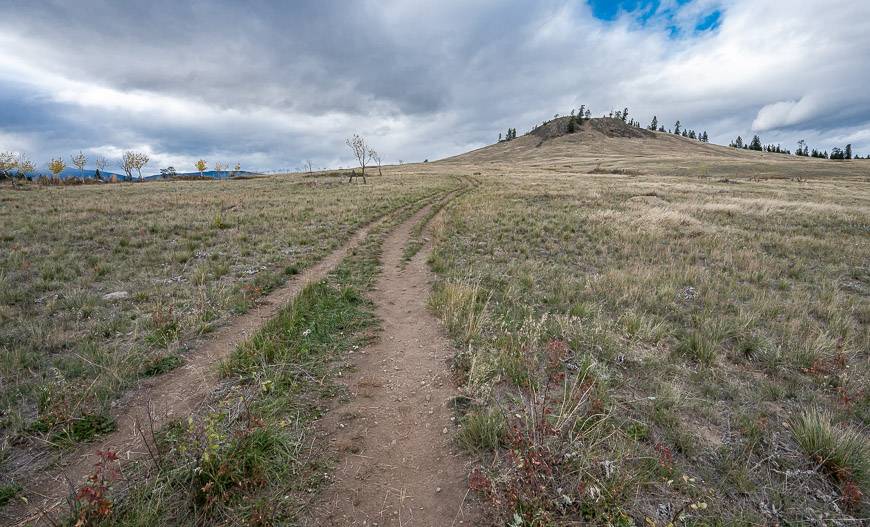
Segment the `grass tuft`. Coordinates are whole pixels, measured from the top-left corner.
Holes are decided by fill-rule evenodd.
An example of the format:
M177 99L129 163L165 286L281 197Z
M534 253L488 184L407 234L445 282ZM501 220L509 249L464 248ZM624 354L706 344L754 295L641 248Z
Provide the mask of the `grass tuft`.
M458 442L467 450L475 452L496 450L503 443L506 423L504 415L498 409L480 409L469 413L462 419L462 427L457 436Z
M430 306L438 313L450 332L459 336L464 344L468 344L479 335L482 320L485 315L485 310L488 300L483 297L483 291L478 283L456 282L446 282L436 286L430 298Z
M841 482L853 481L866 488L870 474L870 445L865 434L848 427L836 427L832 421L832 416L829 412L813 407L802 412L790 420L790 429L795 440L807 455L830 475Z

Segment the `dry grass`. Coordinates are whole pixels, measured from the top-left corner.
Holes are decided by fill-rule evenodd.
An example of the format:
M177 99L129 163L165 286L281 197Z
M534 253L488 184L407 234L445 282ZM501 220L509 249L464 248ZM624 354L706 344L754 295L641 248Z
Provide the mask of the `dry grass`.
M696 145L684 150L681 138L594 141L590 135L550 140L539 148L517 140L426 167L433 172L447 174L482 172L482 187L450 208L431 263L442 278L431 303L461 345L455 365L469 395L484 408L499 408L510 423L506 449L478 448L482 461L471 482L488 501L498 522L549 525L582 519L593 524L631 522L718 524L753 523L850 522L867 517L866 442L870 412L870 242L870 163L825 163ZM533 433L543 427L533 410L552 428L563 411L558 398L543 396L582 374L585 397L573 438ZM520 449L537 453L534 461L550 477L539 480L518 468ZM478 429L497 418L486 412L467 434L489 447L492 435ZM820 408L825 421L800 427L807 407ZM587 173L603 162L608 173ZM834 458L838 470L819 463Z
M369 185L348 185L331 178L273 177L240 181L204 182L150 182L146 184L91 185L68 187L30 187L30 191L3 190L0 196L0 222L4 226L0 247L0 474L11 470L28 459L18 455L88 439L115 426L108 416L112 401L140 378L160 374L183 363L185 351L233 314L247 310L259 297L340 245L359 227L396 208L456 185L455 180L403 176L372 177ZM104 294L125 291L128 297L109 301Z

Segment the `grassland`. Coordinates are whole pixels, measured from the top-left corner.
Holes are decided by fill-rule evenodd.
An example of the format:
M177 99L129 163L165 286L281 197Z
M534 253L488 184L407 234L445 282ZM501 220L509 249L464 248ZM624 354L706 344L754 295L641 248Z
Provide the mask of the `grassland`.
M224 379L200 411L164 426L148 438L149 459L126 465L122 476L113 457L95 465L93 477L78 491L66 519L86 525L113 526L150 525L276 525L295 524L331 473L335 452L317 442L313 423L339 398L347 397L335 380L353 372L352 354L377 338L379 321L367 296L381 267L379 259L385 235L425 204L419 203L399 210L374 227L360 245L324 280L308 285L290 304L218 366Z
M870 357L870 162L843 163L737 151L668 135L610 136L606 124L544 141L526 136L441 162L388 168L368 186L340 184L335 177L280 177L221 183L185 182L11 190L0 195L0 431L0 504L16 499L18 482L6 475L35 456L55 455L112 428L109 408L138 379L183 365L185 351L230 317L253 307L258 297L340 245L362 224L458 186L458 176L476 182L442 210L439 201L412 231L404 257L417 253L430 235L423 225L440 211L430 263L439 276L429 301L457 345L452 367L463 394L455 400L458 445L475 459L468 481L495 526L859 524L870 515L870 446L868 440ZM411 206L390 217L324 282L311 286L220 366L225 378L202 411L161 430L149 439L149 458L118 478L110 455L94 469L93 486L73 501L73 517L95 525L194 524L291 524L307 508L330 471L330 454L312 445L312 427L328 398L336 397L335 376L351 372L347 352L372 340L379 326L365 294L378 271L380 245L387 231L412 212ZM103 296L120 290L130 295L113 301Z
M0 222L4 227L0 246L0 472L9 480L14 470L37 456L60 453L64 446L88 440L113 428L109 410L114 400L143 377L158 375L183 363L186 350L235 313L249 309L259 297L345 242L356 229L390 211L456 185L454 180L404 176L377 178L377 184L351 186L332 178L275 177L229 182L179 182L50 188L33 186L17 191L5 187L0 198ZM124 291L117 300L104 295Z
M585 137L538 149L502 144L431 167L444 173L481 173L482 188L450 207L431 264L441 276L430 301L457 342L455 372L467 395L458 442L480 459L469 482L489 507L494 524L537 525L613 524L617 525L854 524L868 517L870 318L870 165L800 162L709 147L701 156L666 147L683 139L664 137L659 157L618 155L625 142L603 154L600 142L584 148ZM653 141L637 141L634 147L652 151Z

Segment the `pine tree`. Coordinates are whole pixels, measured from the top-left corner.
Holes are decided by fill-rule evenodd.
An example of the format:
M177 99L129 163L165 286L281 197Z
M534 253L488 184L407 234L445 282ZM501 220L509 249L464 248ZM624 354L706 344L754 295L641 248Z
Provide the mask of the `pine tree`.
M621 114L623 122L625 122L627 119L629 114L629 110L626 106L622 112L622 114Z
M675 126L673 132L676 135L680 135L681 133L681 124L679 120L675 123Z
M763 150L761 140L759 136L758 135L754 135L754 136L748 147L750 150L761 151Z
M649 129L655 132L658 128L658 123L657 116L654 116L650 124Z
M704 131L702 135L702 142L707 143L709 142L709 139L707 131Z
M852 158L852 146L851 144L847 144L845 148L845 150L844 155L846 160L851 160Z

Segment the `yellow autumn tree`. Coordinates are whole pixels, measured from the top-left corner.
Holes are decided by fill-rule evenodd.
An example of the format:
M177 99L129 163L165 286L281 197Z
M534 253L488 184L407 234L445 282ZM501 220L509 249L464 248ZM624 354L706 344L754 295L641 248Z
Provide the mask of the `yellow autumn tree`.
M200 176L203 177L203 173L207 168L207 163L205 160L201 159L195 163L195 166L200 173Z
M54 158L48 163L48 167L51 173L52 173L53 179L59 181L60 174L66 167L66 165L62 158Z

